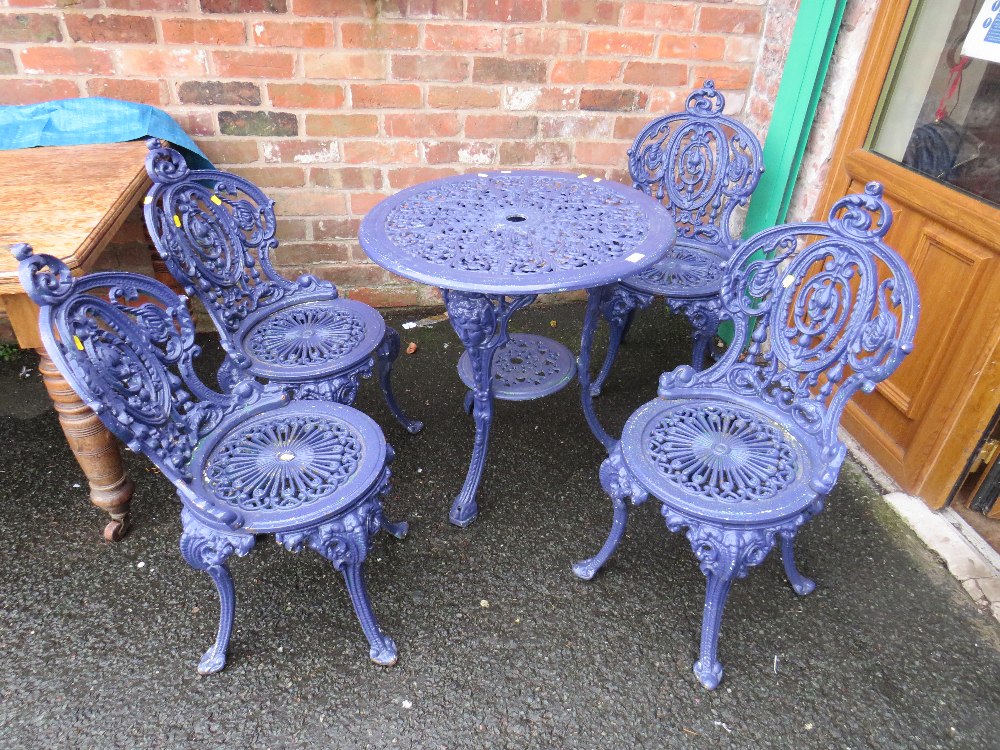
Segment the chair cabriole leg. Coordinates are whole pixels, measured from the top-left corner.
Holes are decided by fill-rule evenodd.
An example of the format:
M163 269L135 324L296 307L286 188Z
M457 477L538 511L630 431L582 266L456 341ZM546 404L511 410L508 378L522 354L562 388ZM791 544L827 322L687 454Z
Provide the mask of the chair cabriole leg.
M235 608L235 593L232 579L226 564L227 558L234 553L240 556L246 555L254 546L255 538L249 534L240 535L221 532L201 522L185 508L182 512L183 531L180 541L180 548L184 558L193 569L205 571L214 581L220 600L220 617L215 641L202 657L197 668L200 674L206 675L220 672L226 666L226 655L232 630Z
M771 528L728 528L699 523L676 513L664 505L662 511L670 530L676 532L686 527L686 535L707 581L698 659L692 669L704 687L714 689L720 684L724 670L718 656L718 643L724 609L733 581L746 577L749 569L761 563L775 544L775 537L779 530Z
M816 585L814 581L800 573L794 561L794 532L780 533L780 546L782 558L786 575L795 593L801 596L805 596L815 590Z
M384 666L393 666L398 661L398 652L395 642L383 632L377 621L371 605L364 580L363 559L356 561L347 562L341 569L353 606L364 633L370 644L370 658L374 663Z
M379 381L389 410L401 425L411 434L415 434L421 431L424 426L421 421L408 417L396 401L391 384L391 374L393 365L397 358L400 350L400 336L394 328L387 325L385 335L376 352L376 359Z
M633 483L624 465L619 451L615 450L602 464L600 471L601 484L611 499L614 515L611 529L608 537L601 549L595 556L574 564L573 571L580 579L589 580L601 569L617 548L624 534L628 516L628 499L635 503L642 503L647 497L646 493Z
M370 545L369 533L382 525L395 535L406 534L405 523L387 524L382 513L380 500L376 497L363 503L345 516L321 525L304 533L305 539L309 546L329 561L342 574L358 620L370 645L370 659L381 666L393 666L397 660L397 650L395 642L383 632L373 611L364 580L364 565ZM283 539L284 546L294 549L297 544L290 539ZM378 524L369 523L373 517L378 519Z

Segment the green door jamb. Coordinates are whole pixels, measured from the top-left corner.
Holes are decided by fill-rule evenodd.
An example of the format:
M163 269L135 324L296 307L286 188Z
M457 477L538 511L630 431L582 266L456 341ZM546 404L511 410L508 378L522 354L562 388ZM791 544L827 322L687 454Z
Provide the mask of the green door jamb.
M746 218L744 236L748 236L785 220L834 46L847 0L803 0L800 5L763 152L766 169L753 195Z
M799 10L763 150L765 170L754 192L745 221L743 236L747 237L784 221L799 171L834 46L839 30L847 0L802 0ZM728 343L732 340L733 326L727 321L720 326L719 335Z

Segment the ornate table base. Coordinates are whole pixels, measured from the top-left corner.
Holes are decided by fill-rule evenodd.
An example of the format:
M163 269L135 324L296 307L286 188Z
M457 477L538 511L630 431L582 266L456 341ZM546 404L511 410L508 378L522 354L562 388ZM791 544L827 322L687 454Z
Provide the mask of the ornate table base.
M530 304L536 299L536 295L510 296L492 295L441 289L452 326L467 351L462 358L470 372L471 405L467 397L467 409L470 405L476 429L472 457L463 487L452 505L449 516L451 523L461 527L469 526L478 514L476 496L483 472L493 414L493 362L496 351L510 340L507 330L509 319L515 311Z

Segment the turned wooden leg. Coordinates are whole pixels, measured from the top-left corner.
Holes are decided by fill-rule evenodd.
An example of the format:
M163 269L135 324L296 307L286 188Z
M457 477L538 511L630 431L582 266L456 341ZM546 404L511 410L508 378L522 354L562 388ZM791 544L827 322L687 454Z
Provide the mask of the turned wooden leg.
M92 504L109 514L112 520L105 526L104 535L108 541L119 541L128 531L130 524L130 502L134 489L132 481L125 476L118 441L106 428L94 412L83 403L59 372L44 349L39 349L40 357L39 370L48 393L52 400L67 441L89 483Z

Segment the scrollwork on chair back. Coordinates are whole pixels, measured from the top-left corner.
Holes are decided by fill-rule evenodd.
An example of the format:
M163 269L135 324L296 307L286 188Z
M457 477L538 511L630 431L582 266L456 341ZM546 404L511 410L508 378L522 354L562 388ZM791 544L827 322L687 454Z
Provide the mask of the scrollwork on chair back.
M797 425L821 436L827 445L836 443L836 428L845 404L858 389L870 393L877 383L888 377L912 349L920 308L917 285L906 262L882 241L892 222L892 211L882 198L882 185L869 182L864 193L848 195L835 204L826 223L791 224L766 230L747 240L731 258L722 289L722 303L735 325L734 341L748 341L743 349L733 345L716 365L698 376L676 371L661 377L661 391L678 385L722 385L742 395L759 397L788 412Z
M217 426L226 415L258 398L259 387L251 381L241 381L228 396L205 387L193 370L192 359L201 351L194 341L195 328L183 301L164 285L148 277L122 272L105 272L74 279L65 264L50 255L34 255L30 246L21 244L13 249L20 262L20 279L27 293L41 308L39 327L45 348L69 384L100 417L107 427L132 449L147 454L171 481L187 482L190 457L199 440Z
M229 333L235 332L246 316L258 308L280 299L297 284L278 274L273 268L271 254L278 244L275 234L276 224L272 201L249 181L235 175L215 170L189 170L181 154L153 139L149 142L146 169L154 184L146 196L144 208L146 223L153 241L172 274L183 284L187 292L200 298L215 321Z
M739 122L724 115L725 98L709 79L703 88L695 91L687 99L685 112L671 114L652 121L638 135L628 153L629 169L635 187L663 202L673 213L678 237L710 245L728 254L739 244L731 235L730 220L735 207L747 204L763 170L761 145L754 134Z

